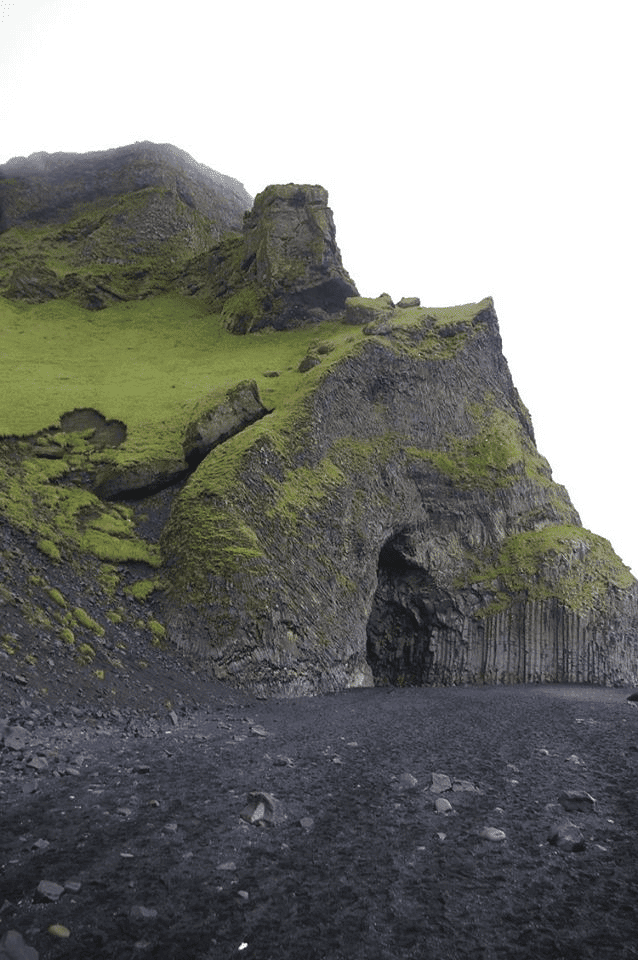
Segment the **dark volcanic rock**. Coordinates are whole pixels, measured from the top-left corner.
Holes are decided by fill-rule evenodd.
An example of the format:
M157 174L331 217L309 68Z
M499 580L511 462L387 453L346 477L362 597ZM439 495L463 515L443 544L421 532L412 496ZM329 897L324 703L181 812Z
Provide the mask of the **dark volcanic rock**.
M531 422L508 373L491 300L434 318L424 310L398 309L383 336L369 336L357 351L331 367L299 409L293 436L277 430L277 419L242 453L241 472L224 466L225 452L213 452L198 470L196 487L186 486L176 501L162 544L172 577L166 616L175 642L210 658L219 678L263 692L305 693L379 682L434 684L537 681L636 682L637 584L604 540L584 530L565 490L552 481L549 466L536 450ZM211 518L208 537L203 536L205 515Z

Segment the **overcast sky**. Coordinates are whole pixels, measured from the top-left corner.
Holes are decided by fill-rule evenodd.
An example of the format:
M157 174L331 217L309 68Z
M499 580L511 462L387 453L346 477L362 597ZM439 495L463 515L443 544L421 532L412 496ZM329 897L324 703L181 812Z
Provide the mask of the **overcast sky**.
M321 183L328 189L344 263L363 294L417 295L429 307L494 298L506 355L516 384L533 417L538 447L552 465L555 479L566 486L585 526L610 539L620 556L638 573L638 522L635 511L635 378L637 174L636 101L638 82L634 1L628 0L434 0L392 0L327 0L307 6L292 0L205 2L198 0L0 0L0 161L38 151L93 151L145 140L173 143L204 164L239 179L253 196L270 183Z

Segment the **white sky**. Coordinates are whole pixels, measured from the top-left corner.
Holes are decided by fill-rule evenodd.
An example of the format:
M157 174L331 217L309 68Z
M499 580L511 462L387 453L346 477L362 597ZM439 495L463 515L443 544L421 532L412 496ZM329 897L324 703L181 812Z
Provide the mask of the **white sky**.
M426 306L443 306L494 296L506 355L516 384L533 417L539 449L551 462L556 480L566 486L585 526L610 539L620 556L638 573L638 523L634 507L634 426L636 225L638 221L637 61L634 0L393 0L327 0L308 6L296 0L229 0L224 4L194 0L0 0L0 161L38 151L89 151L145 140L173 143L204 164L239 179L253 196L270 183L321 183L328 189L344 263L363 294L419 295Z

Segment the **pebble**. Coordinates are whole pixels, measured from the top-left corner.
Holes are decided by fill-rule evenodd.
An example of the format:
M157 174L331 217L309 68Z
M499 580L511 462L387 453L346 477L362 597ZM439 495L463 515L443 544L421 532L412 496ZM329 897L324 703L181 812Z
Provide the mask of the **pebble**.
M437 813L442 814L447 814L453 810L453 806L446 798L442 797L437 797L435 804L435 808Z
M154 908L150 908L140 905L134 905L130 910L129 914L132 919L136 919L147 920L156 919L158 915L158 911Z
M500 842L506 840L506 835L504 831L500 829L492 827L484 827L480 834L481 838L494 842Z
M64 894L65 890L64 886L51 881L43 880L38 885L36 893L38 899L51 902L55 902Z
M48 927L48 933L53 936L63 939L70 938L70 930L66 927L60 924L54 924Z
M559 802L564 809L569 812L593 812L596 808L596 800L588 793L583 790L569 790L561 793L559 797Z
M569 822L564 822L555 825L550 829L548 837L549 842L565 852L577 852L585 849L585 840L580 830L576 825Z
M4 934L0 940L0 960L39 960L39 954L36 949L26 944L21 934L18 931L10 930Z
M452 782L449 776L439 773L432 773L432 784L430 788L432 793L442 793L452 789Z

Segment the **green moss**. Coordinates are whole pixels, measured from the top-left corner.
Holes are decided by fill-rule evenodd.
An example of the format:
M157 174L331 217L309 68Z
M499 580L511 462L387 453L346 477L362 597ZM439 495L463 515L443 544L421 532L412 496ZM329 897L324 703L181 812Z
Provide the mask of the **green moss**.
M37 547L40 551L42 553L50 559L54 561L61 561L61 554L59 549L53 541L43 538L37 541Z
M98 581L106 593L110 596L114 596L116 590L119 584L120 576L116 567L111 564L105 563L102 566L98 575Z
M513 534L503 542L493 563L488 563L478 569L472 578L473 582L487 584L498 583L497 596L487 612L500 608L517 598L545 599L555 597L577 612L607 608L610 587L627 590L634 582L631 572L616 555L608 541L580 527L565 524L546 526L537 530Z
M67 608L67 603L60 591L55 588L48 588L46 592L47 592L50 598L59 606L63 608Z
M52 482L48 461L34 460L19 461L6 455L0 462L0 511L17 527L38 537L38 543L50 543L49 553L67 551L70 555L80 551L94 554L98 559L114 563L137 561L158 565L160 561L158 549L137 537L131 511L127 508L104 503L87 489L62 486Z
M143 579L136 582L126 588L126 593L135 599L140 601L144 601L150 596L152 592L159 588L159 580Z
M166 638L166 628L158 621L154 619L150 619L147 624L148 628L151 632L154 644L159 644Z
M269 516L284 519L289 527L295 527L298 521L310 511L320 509L326 498L334 497L336 491L345 481L344 473L327 457L316 467L310 468L302 466L292 470L288 470L282 483L277 484L277 496L273 506L268 512Z
M72 645L75 643L75 636L72 630L67 627L65 627L60 630L59 635L61 640L65 643Z
M537 483L546 488L552 485L551 473L548 463L538 452L531 438L524 429L519 419L506 411L494 405L475 405L470 409L477 426L477 432L471 437L450 437L444 450L429 450L409 447L406 451L410 457L429 461L457 485L464 488L478 487L487 491L509 486L524 477Z
M0 638L0 649L12 656L15 655L19 647L19 642L16 636L4 633Z
M85 611L81 608L77 607L73 611L73 615L77 623L81 626L93 632L96 636L102 638L105 634L105 629L98 623Z
M77 648L76 660L81 665L89 665L94 659L96 655L95 649L89 643L82 643Z
M106 614L107 619L112 623L117 625L123 623L124 618L121 612L109 610Z

